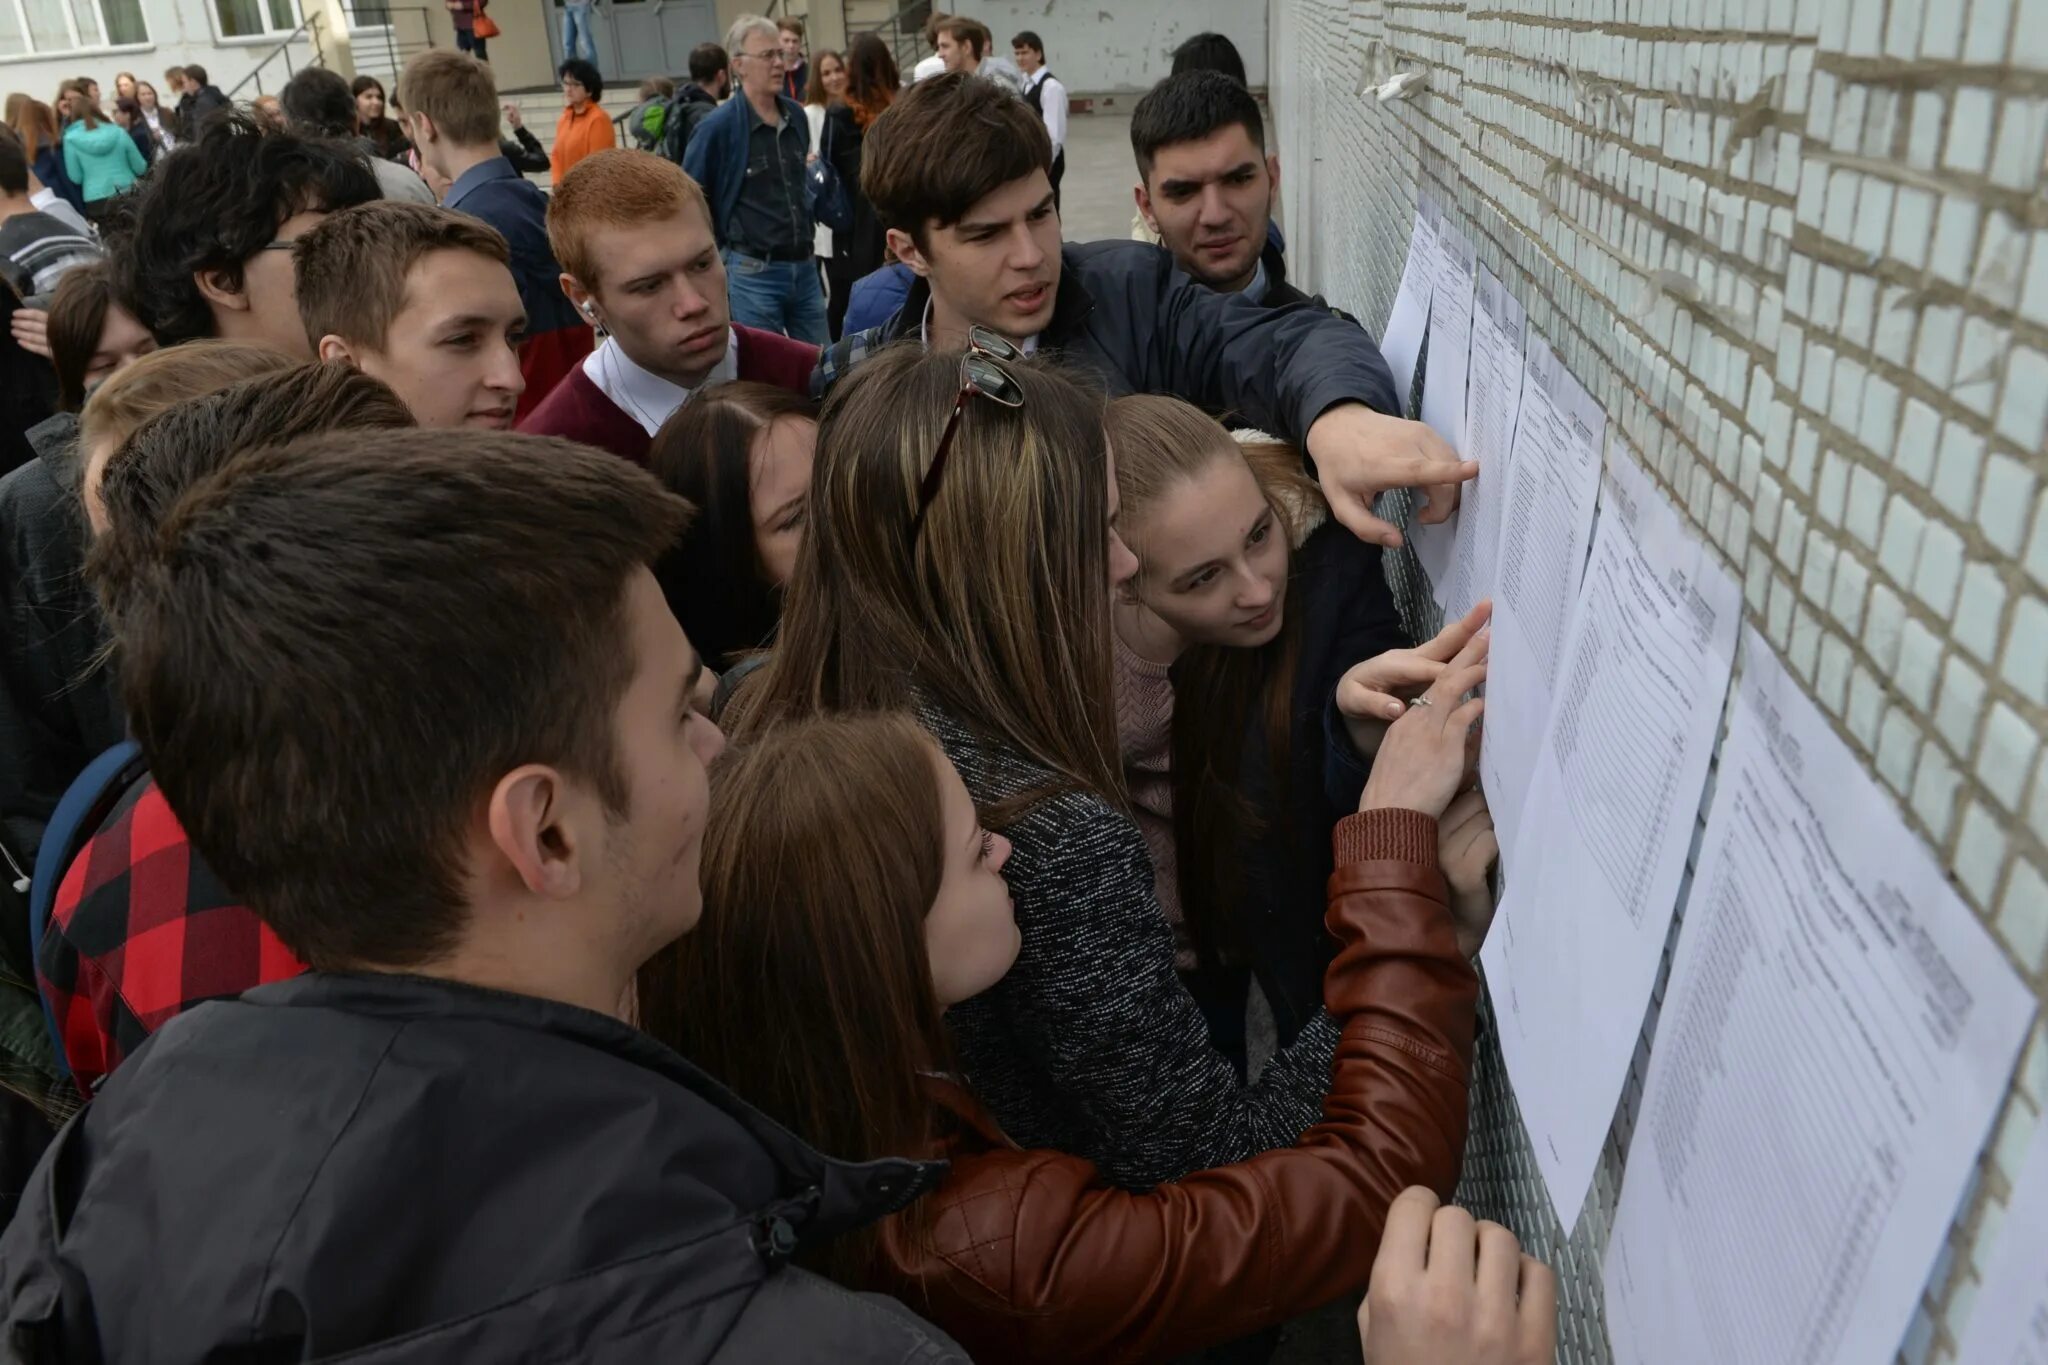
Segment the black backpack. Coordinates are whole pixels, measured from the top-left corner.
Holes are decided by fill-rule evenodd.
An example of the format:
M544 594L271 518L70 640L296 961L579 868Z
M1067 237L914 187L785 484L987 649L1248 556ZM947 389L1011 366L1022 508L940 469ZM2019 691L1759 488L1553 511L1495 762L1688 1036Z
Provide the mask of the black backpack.
M687 95L681 91L668 102L660 154L680 166L683 162L690 137L701 123L720 107L703 97L702 92L691 86Z

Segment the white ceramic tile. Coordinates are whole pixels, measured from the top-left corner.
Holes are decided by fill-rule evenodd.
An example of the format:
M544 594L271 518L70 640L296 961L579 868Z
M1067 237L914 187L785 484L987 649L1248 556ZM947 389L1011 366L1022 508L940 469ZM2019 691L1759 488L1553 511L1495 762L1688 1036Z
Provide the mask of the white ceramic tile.
M1972 753L1977 723L1981 717L1986 688L1982 676L1958 655L1951 654L1943 668L1941 687L1935 714L1936 727L1953 751L1960 754Z
M2020 809L2040 742L2039 732L2006 702L1993 702L1987 714L1976 770L1987 791L2009 811L2017 813Z
M1998 568L1990 563L1977 560L1966 567L1953 619L1953 636L1957 643L1968 649L1978 661L1987 665L1995 662L1999 650L2000 630L2007 593Z

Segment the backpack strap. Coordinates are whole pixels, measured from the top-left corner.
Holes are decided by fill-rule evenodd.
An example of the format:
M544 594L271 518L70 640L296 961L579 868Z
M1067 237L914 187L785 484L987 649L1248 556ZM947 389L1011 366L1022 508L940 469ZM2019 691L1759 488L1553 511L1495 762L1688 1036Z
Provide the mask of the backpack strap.
M81 849L132 785L148 771L137 742L128 739L108 749L92 761L69 786L53 812L42 837L29 886L29 942L32 961L38 952L51 916L58 888ZM42 997L43 1010L56 1050L57 1064L65 1076L69 1076L60 1030L46 995Z

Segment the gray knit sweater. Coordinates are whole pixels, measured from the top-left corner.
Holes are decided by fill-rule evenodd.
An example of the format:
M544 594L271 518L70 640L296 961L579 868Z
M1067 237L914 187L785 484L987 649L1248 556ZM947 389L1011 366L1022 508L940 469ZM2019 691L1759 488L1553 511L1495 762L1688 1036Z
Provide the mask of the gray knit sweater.
M1129 816L1093 796L1068 791L1039 800L1005 831L1015 848L1005 870L1022 938L1020 958L1001 983L948 1012L964 1072L1012 1139L1027 1147L1048 1147L1087 1157L1117 1184L1136 1190L1291 1144L1319 1117L1339 1028L1319 1012L1251 1086L1241 1085L1230 1062L1212 1048L1204 1018L1175 971L1173 935L1153 896L1151 866L1143 839ZM954 762L977 805L985 807L1048 782L1045 769L978 738L953 716L926 703L919 716Z

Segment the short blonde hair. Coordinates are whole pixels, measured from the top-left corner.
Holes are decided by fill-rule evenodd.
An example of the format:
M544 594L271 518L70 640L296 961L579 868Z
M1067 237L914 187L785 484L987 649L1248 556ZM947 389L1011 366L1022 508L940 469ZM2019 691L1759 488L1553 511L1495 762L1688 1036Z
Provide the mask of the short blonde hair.
M593 228L642 225L677 216L693 205L709 219L709 207L702 189L672 161L643 151L613 148L593 153L576 163L557 186L547 208L546 225L551 249L561 268L588 289L598 288L600 264L589 242Z
M243 380L283 372L302 362L274 348L247 343L208 339L194 341L158 350L115 373L96 389L85 405L80 418L80 446L87 449L110 438L117 446L148 421L177 404L221 390Z

